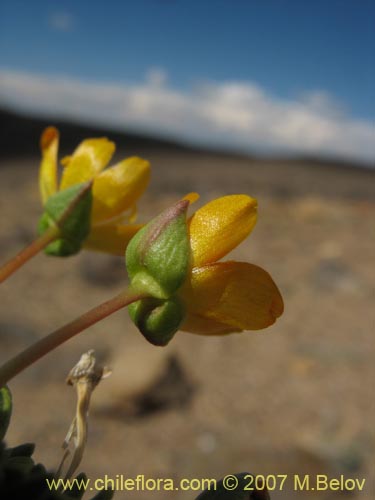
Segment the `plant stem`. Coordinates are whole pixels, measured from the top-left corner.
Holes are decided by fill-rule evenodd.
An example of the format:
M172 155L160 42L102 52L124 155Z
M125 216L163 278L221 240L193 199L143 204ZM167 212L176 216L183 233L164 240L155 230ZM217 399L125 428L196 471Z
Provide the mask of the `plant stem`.
M60 232L59 228L56 226L52 226L44 233L10 260L4 265L0 269L0 284L4 281L27 262L29 260L48 245L50 243L57 238Z
M0 367L0 388L15 376L42 357L66 341L97 322L129 304L146 297L146 294L136 293L126 290L118 295L83 314L83 315L46 336L30 346Z
M92 189L93 182L92 180L82 184L82 187L76 195L67 206L54 225L50 227L38 238L13 258L0 268L0 284L4 281L41 250L58 237L60 236L63 225L72 214L81 200L86 195L88 191Z

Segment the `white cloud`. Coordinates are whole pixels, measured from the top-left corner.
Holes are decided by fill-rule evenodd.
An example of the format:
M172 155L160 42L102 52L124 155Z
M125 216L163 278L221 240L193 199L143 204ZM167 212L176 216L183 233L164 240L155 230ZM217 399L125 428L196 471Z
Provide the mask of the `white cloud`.
M159 67L151 67L148 72L146 76L147 81L149 82L151 86L161 86L165 84L166 84L168 75L164 69Z
M50 28L55 31L62 32L71 32L74 28L75 24L75 20L72 14L62 11L54 12L50 14L47 21Z
M135 130L192 142L197 144L236 149L250 153L256 151L324 155L369 163L375 160L375 135L374 124L369 121L355 119L345 114L330 96L322 92L307 94L293 100L284 100L276 98L251 82L208 82L184 91L175 89L167 83L167 76L163 70L154 67L149 73L145 82L136 84L118 84L87 82L64 77L49 77L6 70L0 71L1 88L0 93L0 102L16 108L45 114L54 117L58 116L79 119L130 130Z

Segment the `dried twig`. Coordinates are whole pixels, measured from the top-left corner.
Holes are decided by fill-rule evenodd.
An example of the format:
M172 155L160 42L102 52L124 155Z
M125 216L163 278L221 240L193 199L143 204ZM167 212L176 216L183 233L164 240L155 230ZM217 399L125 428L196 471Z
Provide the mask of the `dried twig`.
M77 392L77 402L76 413L62 446L66 450L58 469L57 475L61 477L61 472L64 464L70 453L68 448L71 441L74 440L74 449L72 458L64 479L69 479L74 473L82 459L87 438L88 420L89 407L92 393L95 388L102 379L107 377L111 374L111 370L106 367L97 366L93 350L89 350L88 352L83 354L78 362L70 372L66 380L67 384L74 386Z

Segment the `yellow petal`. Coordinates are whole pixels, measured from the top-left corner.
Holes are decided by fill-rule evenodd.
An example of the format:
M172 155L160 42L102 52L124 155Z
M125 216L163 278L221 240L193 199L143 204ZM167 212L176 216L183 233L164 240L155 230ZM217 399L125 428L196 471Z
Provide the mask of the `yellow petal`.
M130 240L143 225L132 225L110 224L104 224L97 226L93 226L89 236L85 241L84 246L89 249L116 255L124 256L126 248Z
M224 256L234 248L248 236L256 223L257 213L257 200L246 195L231 195L216 199L205 205L196 212L190 220L190 238L194 267L203 265L217 261Z
M205 317L194 314L188 312L180 328L181 331L185 331L190 333L194 333L202 335L224 335L229 333L240 332L243 330L239 329L235 329L227 325Z
M51 195L55 193L57 189L57 159L59 140L59 131L54 127L48 127L43 132L41 136L40 145L42 153L42 157L39 175L39 184L41 197L43 205Z
M190 204L192 204L196 202L199 198L200 197L198 193L194 192L191 192L187 194L181 199L189 201Z
M94 223L115 217L134 206L137 200L145 190L148 184L150 176L150 166L149 162L137 157L131 157L108 169L101 173L95 180L93 188L93 199L92 220Z
M186 285L182 291L182 298L189 312L215 321L226 325L236 330L256 330L265 328L273 324L283 311L283 302L280 292L269 274L260 267L247 263L230 261L230 262L217 263L194 269L191 276L191 282Z
M72 157L71 155L68 155L60 159L60 162L63 167L66 167L69 163Z
M60 189L63 190L75 184L85 182L90 180L102 171L104 167L108 164L114 152L115 148L114 143L105 138L99 138L95 139L87 139L81 142L71 157L64 158L64 167Z

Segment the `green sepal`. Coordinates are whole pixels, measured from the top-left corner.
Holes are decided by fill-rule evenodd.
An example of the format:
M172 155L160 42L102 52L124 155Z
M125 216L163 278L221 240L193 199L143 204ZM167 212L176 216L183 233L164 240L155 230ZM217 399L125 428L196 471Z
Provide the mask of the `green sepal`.
M9 425L12 412L12 397L9 387L5 386L0 389L0 440L3 439L7 431Z
M158 346L163 346L167 345L177 331L184 318L185 314L183 305L177 297L166 299L146 298L129 305L128 308L130 317L143 335L151 344Z
M188 273L190 262L190 246L186 218L186 211L190 202L182 200L163 212L144 227L131 239L126 251L126 265L132 288L138 292L147 294L160 299L165 299L174 295L184 282Z
M76 241L71 241L66 238L57 238L45 247L44 252L48 255L64 257L73 255L79 252L81 248L81 243ZM43 213L39 220L38 227L38 234L41 235L48 229L55 224L51 218L47 213Z
M85 239L89 234L91 226L92 192L91 186L86 183L80 183L66 189L58 192L49 197L45 205L44 212L41 217L38 224L38 233L41 235L48 229L53 226L57 226L61 233L59 237L48 245L44 250L47 255L62 256L68 256L73 255L79 252Z

